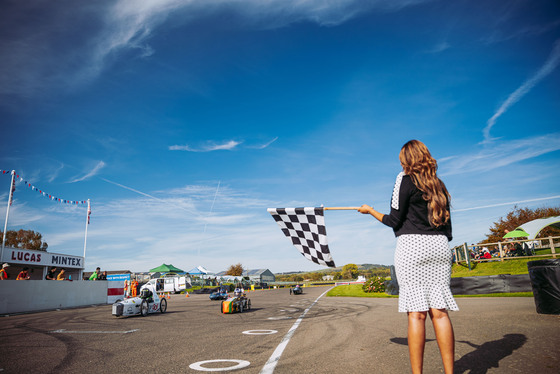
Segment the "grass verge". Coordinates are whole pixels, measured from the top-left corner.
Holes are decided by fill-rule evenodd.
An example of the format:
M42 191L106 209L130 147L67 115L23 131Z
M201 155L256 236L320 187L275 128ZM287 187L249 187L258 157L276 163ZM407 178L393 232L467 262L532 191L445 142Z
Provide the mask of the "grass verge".
M393 295L389 295L385 293L367 293L362 290L362 284L354 284L352 285L345 285L337 286L329 291L326 296L353 297L383 298L396 298L399 296Z
M488 276L490 275L507 274L528 274L527 262L535 259L517 259L515 260L507 260L503 262L499 261L500 260L489 262L471 263L471 270L469 270L467 263L453 264L452 269L452 277Z
M363 291L361 285L340 285L342 286L337 286L329 291L326 295L328 297L356 297L379 298L398 298L398 295L389 295L385 293L367 293ZM475 297L533 297L533 292L517 292L515 293L498 293L488 294L466 295L454 295L454 297L470 297L468 298Z

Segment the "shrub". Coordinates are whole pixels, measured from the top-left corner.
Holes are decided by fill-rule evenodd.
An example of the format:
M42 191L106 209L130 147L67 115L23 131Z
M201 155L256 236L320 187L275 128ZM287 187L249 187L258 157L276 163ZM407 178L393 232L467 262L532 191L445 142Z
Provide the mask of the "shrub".
M381 277L377 276L374 276L366 281L362 287L363 291L367 293L378 293L385 292L385 279Z

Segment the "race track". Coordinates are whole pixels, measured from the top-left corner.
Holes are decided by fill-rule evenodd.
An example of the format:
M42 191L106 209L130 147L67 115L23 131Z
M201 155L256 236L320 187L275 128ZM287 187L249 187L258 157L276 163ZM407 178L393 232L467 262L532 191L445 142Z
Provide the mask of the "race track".
M224 315L220 313L220 301L210 301L207 295L173 295L168 301L168 313L115 319L112 315L110 305L0 317L0 373L199 373L205 371L247 373L409 373L406 337L406 315L397 313L397 299L319 298L328 287L304 288L303 295L290 295L287 289L257 291L247 293L252 302L252 310L239 314ZM557 373L560 367L557 353L560 340L560 316L537 315L532 298L471 298L457 300L461 311L452 314L457 339L456 373ZM432 328L428 326L425 365L425 373L441 373L441 364Z

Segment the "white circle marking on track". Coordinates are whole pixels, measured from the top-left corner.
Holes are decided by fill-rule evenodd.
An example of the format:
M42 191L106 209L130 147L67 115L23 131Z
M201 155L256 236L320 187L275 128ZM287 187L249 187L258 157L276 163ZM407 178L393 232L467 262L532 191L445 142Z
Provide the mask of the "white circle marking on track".
M278 331L276 330L247 330L249 331L245 331L241 332L244 334L251 335L265 335L278 333Z
M196 362L189 365L189 368L200 371L224 371L241 369L246 367L250 365L249 361L242 360L226 359L218 359L216 360L209 360ZM232 362L237 363L236 365L222 368L206 368L201 365L212 363L217 363L219 362Z

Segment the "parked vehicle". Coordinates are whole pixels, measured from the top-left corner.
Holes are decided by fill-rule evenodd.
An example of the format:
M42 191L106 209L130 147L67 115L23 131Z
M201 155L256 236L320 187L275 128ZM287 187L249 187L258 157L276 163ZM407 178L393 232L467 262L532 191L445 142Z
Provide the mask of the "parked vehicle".
M187 281L187 277L174 276L169 277L149 279L148 284L153 284L157 292L172 293L179 293L185 290L191 286Z

